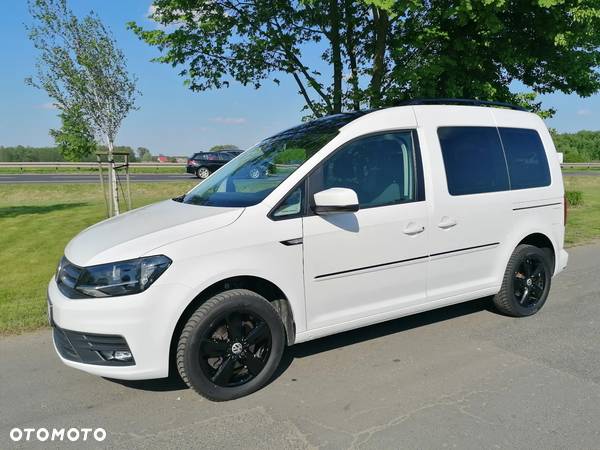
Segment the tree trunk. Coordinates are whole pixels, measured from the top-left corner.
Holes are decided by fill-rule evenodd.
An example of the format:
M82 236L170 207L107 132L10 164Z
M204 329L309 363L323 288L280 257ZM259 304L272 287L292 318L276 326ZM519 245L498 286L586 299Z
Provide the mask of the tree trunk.
M357 62L355 49L354 32L355 32L354 25L354 18L355 10L352 4L352 0L345 0L345 4L346 40L345 39L346 52L348 56L351 75L350 83L351 85L351 97L353 108L356 112L360 109L359 88L359 84Z
M389 17L387 11L373 6L374 34L374 50L373 69L370 87L370 107L377 107L381 106L382 93L381 90L385 68L386 39L389 25Z
M333 74L333 106L332 111L334 114L342 112L342 84L343 68L341 56L340 18L340 14L338 0L330 0L331 37L330 35L332 52Z
M111 216L119 215L120 211L119 210L118 194L117 185L117 177L115 168L115 164L113 152L113 142L110 140L108 140L108 150L109 172L109 185L108 187L110 191L109 197L111 205Z

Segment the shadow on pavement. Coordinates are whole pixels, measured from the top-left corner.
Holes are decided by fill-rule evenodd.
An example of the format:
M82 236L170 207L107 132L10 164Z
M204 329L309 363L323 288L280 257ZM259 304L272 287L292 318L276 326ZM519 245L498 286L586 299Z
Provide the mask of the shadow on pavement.
M448 320L486 310L494 311L491 302L491 296L475 300L437 309L377 324L329 336L293 346L286 349L279 367L273 377L272 382L283 374L296 358L301 358L370 340Z
M166 392L184 390L188 389L187 385L182 380L177 373L175 373L166 378L146 380L121 380L106 378L104 378L105 380L119 384L129 388L146 391L159 392Z
M490 296L472 301L433 310L389 321L295 345L286 349L279 366L269 384L284 374L295 358L301 358L366 341L452 319L486 310L492 310ZM141 390L159 392L189 389L174 370L169 378L151 380L135 381L106 379L127 387Z

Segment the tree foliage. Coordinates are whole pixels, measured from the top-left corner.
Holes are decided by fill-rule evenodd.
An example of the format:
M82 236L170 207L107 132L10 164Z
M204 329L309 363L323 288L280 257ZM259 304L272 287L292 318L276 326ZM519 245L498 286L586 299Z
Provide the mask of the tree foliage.
M239 150L239 149L236 145L228 144L223 144L219 145L215 145L208 150L212 152L228 151L235 150Z
M588 131L584 130L576 133L562 133L552 132L552 136L557 150L563 153L565 162L596 162L600 161L600 131Z
M143 160L146 155L149 154L150 154L150 150L144 147L138 147L136 151L137 153L137 157L141 160Z
M77 109L94 132L110 147L113 143L122 122L129 112L135 107L136 87L136 79L128 73L125 58L108 29L103 24L97 15L93 12L81 18L76 17L67 6L66 0L30 0L29 7L33 22L28 28L30 38L39 54L36 66L36 77L26 80L32 85L46 91L60 110Z
M17 146L0 146L0 162L62 162L67 160L61 152L58 147L32 147L19 145ZM125 146L117 146L113 149L119 152L129 152L131 162L138 162L139 160L135 155L134 151L131 147ZM96 156L92 154L86 156L82 156L74 161L78 162L96 162ZM98 150L103 151L107 151L106 147L98 146ZM149 159L152 160L152 155Z
M39 54L36 66L36 76L26 81L32 85L46 91L60 110L67 114L77 111L90 129L108 147L108 157L111 167L109 173L110 201L109 214L119 214L119 200L113 158L114 142L123 120L135 106L136 91L136 79L128 73L125 56L117 45L112 35L96 14L92 12L81 18L76 17L68 7L66 0L29 0L29 9L33 22L28 28L30 38Z
M600 75L597 70L600 62L600 4L595 0L267 0L154 0L151 18L162 26L157 29L144 29L133 22L128 25L140 38L163 51L158 61L181 67L180 73L189 87L197 91L227 87L233 81L259 88L267 79L279 83L278 77L285 73L295 81L308 109L313 116L363 108L390 105L402 99L424 97L446 97L475 98L515 102L539 109L534 99L536 94L558 91L588 96L600 90ZM515 82L523 83L533 95L523 96L510 90ZM316 48L320 50L323 64L309 63L306 56Z
M85 157L90 155L96 150L97 146L94 137L82 115L80 109L76 107L64 110L59 114L62 122L62 127L58 130L50 130L50 134L54 139L58 149L63 157L69 161L78 161Z

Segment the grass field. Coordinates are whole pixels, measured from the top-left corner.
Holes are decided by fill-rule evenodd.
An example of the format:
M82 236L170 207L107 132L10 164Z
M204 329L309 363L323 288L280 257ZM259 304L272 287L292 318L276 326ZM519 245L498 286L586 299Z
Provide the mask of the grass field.
M0 279L0 334L19 333L46 325L46 287L67 242L81 230L103 218L105 210L104 202L97 185L71 184L22 185L0 185L0 268L2 272ZM566 239L567 245L575 245L600 239L600 177L564 177L567 189L583 192L583 205L570 209ZM136 183L132 186L135 207L173 197L186 191L195 184L194 180L174 183L167 182L158 184Z
M568 191L580 191L583 195L583 202L581 206L569 208L568 212L567 229L565 240L567 246L578 245L600 239L600 177L594 176L582 176L578 177L572 176L570 177L564 177L565 189Z
M104 218L105 210L104 201L98 186L82 184L49 185L0 185L0 268L2 272L0 279L0 334L16 333L37 328L45 324L45 305L46 286L68 241L84 228ZM132 195L135 207L176 196L185 192L194 185L193 181L187 182L151 184L139 183L132 185Z

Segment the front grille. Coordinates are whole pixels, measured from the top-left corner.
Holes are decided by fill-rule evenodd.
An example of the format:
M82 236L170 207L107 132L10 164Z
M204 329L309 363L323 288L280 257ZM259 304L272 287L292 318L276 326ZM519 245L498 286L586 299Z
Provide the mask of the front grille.
M88 297L75 289L76 284L83 270L84 269L72 263L65 257L63 257L58 271L56 277L56 282L59 289L67 298L86 298Z
M130 351L129 347L126 341L122 336L116 335L106 335L85 333L68 330L63 329L55 325L53 329L54 342L61 356L67 360L89 364L119 366L126 366L135 365L135 360L127 361L109 360L105 359L100 352L121 351Z

